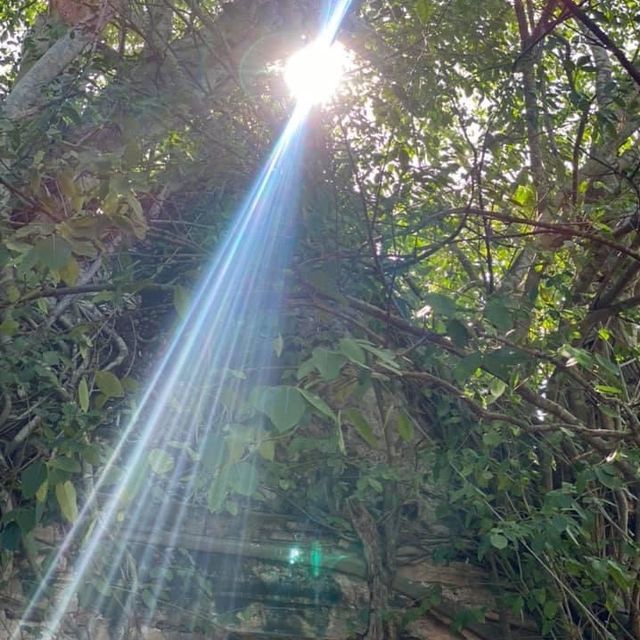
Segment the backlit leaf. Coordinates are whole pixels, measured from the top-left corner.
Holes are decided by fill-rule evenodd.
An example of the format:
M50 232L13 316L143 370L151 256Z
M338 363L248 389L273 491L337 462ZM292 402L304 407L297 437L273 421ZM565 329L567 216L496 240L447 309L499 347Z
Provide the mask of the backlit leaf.
M272 344L274 353L278 359L282 354L284 346L284 341L282 335L279 334L273 341Z
M170 472L174 468L175 462L173 457L163 449L155 448L150 451L147 458L149 465L154 473L158 475L164 475Z
M68 481L56 485L55 489L55 493L62 515L68 522L73 523L75 522L78 516L78 512L76 492L75 488L72 482Z
M87 382L84 376L80 381L78 388L78 400L81 410L85 413L89 410L89 391Z
M179 316L182 320L186 319L189 310L190 294L188 290L180 285L176 285L173 290L173 305Z
M69 286L73 286L77 281L80 274L80 267L77 261L71 256L62 268L58 269L58 273L65 284Z

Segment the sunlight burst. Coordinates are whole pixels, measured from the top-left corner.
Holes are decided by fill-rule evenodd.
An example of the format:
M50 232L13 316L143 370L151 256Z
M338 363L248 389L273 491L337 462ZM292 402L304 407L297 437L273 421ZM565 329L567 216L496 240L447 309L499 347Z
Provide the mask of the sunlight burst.
M347 62L347 53L345 48L340 42L328 43L323 40L316 40L291 56L287 61L284 72L285 81L293 97L300 103L309 105L324 103L332 97L340 84Z

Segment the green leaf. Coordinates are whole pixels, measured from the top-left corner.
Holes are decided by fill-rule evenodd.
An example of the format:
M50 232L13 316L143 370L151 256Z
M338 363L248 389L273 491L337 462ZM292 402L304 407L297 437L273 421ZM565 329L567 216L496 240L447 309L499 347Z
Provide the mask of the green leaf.
M78 388L78 399L79 405L83 413L87 412L89 408L89 391L87 382L84 376L80 381Z
M135 465L133 469L128 470L123 474L124 478L124 484L122 479L117 471L114 472L116 479L115 483L120 484L123 501L130 501L137 495L144 485L148 484L150 471L148 461L142 460Z
M11 309L5 313L3 321L0 325L0 334L5 335L10 337L16 334L20 328L20 324L12 317Z
M381 365L395 372L400 372L400 368L395 359L395 354L391 351L387 349L380 349L364 341L359 341L361 347L376 357Z
M55 489L55 493L62 515L68 522L73 523L77 520L78 514L77 500L75 487L71 481L67 480L68 481L56 485Z
M339 419L336 425L336 430L338 449L342 455L346 455L346 447L343 434L341 424Z
M264 440L259 446L258 451L261 457L266 460L270 462L274 461L275 455L275 444L273 440Z
M489 404L500 398L504 393L507 388L507 384L498 378L493 378L491 381L489 386L490 398Z
M155 611L157 604L157 599L151 589L143 589L141 596L144 603L147 608L152 611Z
M41 461L39 460L29 465L21 474L21 484L20 488L23 496L25 499L29 499L35 496L42 485L42 484L46 482L48 475L48 471L46 465Z
M80 274L80 267L77 261L71 256L64 266L57 270L59 275L66 285L73 286L77 281Z
M256 492L258 487L258 479L255 465L248 462L241 462L232 466L229 475L229 484L233 491L241 495L249 497L253 496Z
M106 398L118 398L124 396L124 390L120 381L114 374L109 371L98 371L95 375L95 383L99 389Z
M601 484L610 489L615 490L622 488L623 482L613 466L608 464L603 464L592 467L598 480Z
M483 434L482 439L484 444L489 447L494 447L498 446L504 442L505 440L504 436L498 431L494 430L495 431L490 431Z
M399 436L406 442L411 442L414 437L414 427L413 423L411 419L404 411L400 411L397 418L397 428Z
M433 11L432 3L428 0L417 0L415 7L416 13L418 17L422 23L426 23L431 15Z
M595 358L599 365L614 376L619 377L620 373L620 369L618 364L602 356L601 354L595 353Z
M328 417L334 421L337 421L337 417L331 408L323 399L316 395L305 389L300 388L299 391L305 399L310 404L321 413Z
M505 333L513 328L513 324L511 316L511 311L502 299L497 297L492 297L487 303L485 307L484 314L485 318L501 333Z
M329 350L322 347L316 347L312 353L312 360L314 365L317 369L324 380L329 381L333 380L339 375L342 368L346 362L345 356L338 352Z
M276 387L265 387L261 389L255 403L256 408L267 415L275 427L280 432L285 432L297 425L305 413L306 405L300 390L294 387L286 386L278 386Z
M366 355L364 350L360 344L359 344L353 339L346 338L339 341L339 349L342 354L347 357L350 361L361 365L366 363Z
M35 528L36 524L36 510L33 508L20 508L13 512L13 517L20 527L23 534L27 534Z
M423 298L424 302L436 313L446 316L453 316L458 312L458 308L455 302L449 297L443 294L437 293L426 293Z
M490 542L493 547L499 550L505 549L508 545L508 540L505 536L500 533L491 533Z
M48 461L48 466L52 469L56 469L67 472L72 473L78 473L81 471L81 467L80 462L74 459L64 456L53 458Z
M215 472L219 469L223 462L225 453L225 443L223 438L217 433L211 432L206 435L200 448L201 465L206 471Z
M0 543L3 549L11 552L16 551L19 549L22 536L22 532L19 525L15 522L9 522L4 528L0 536Z
M619 563L612 559L607 559L607 571L616 584L621 590L626 591L633 587L634 579L633 575L631 574L623 567Z
M352 425L363 440L373 448L379 448L379 443L369 423L362 413L357 409L352 407L344 410L342 414L347 421Z
M570 345L565 345L561 348L560 353L562 356L567 358L566 366L568 367L575 366L575 364L579 364L584 367L591 369L594 365L594 361L591 354L584 349L574 347Z
M552 619L556 616L559 606L557 600L550 599L545 602L543 609L543 613L544 617L548 619Z
M173 290L173 305L181 320L186 319L189 311L191 294L186 288L180 285L176 285Z
M451 319L447 321L446 330L452 341L457 347L464 347L468 344L470 337L469 331L461 321L456 319Z
M511 348L505 347L484 355L482 363L486 370L503 381L508 382L515 367L526 361L527 356Z
M218 512L222 509L225 500L228 493L229 466L225 464L219 470L216 476L211 483L208 493L207 500L209 511L213 513Z
M482 354L475 352L459 360L453 368L453 375L456 381L460 384L464 384L478 369L482 363Z
M609 395L618 395L622 394L622 390L616 387L608 385L596 385L595 390L601 393Z
M65 266L71 256L72 250L68 242L62 238L55 236L50 236L37 242L32 250L33 257L41 264L51 270L58 270Z
M35 495L36 499L38 503L44 503L47 497L48 493L48 489L49 483L46 481L41 484Z
M277 358L281 357L284 347L284 339L280 333L272 342L273 351Z
M175 463L174 458L168 453L162 449L154 448L149 453L147 459L149 466L156 475L165 475L174 469Z
M245 455L247 447L254 439L255 435L252 431L250 434L247 430L233 432L225 438L225 442L227 455L227 463L233 464L241 460Z
M513 195L513 201L520 206L525 207L532 207L535 203L535 193L530 185L518 185Z

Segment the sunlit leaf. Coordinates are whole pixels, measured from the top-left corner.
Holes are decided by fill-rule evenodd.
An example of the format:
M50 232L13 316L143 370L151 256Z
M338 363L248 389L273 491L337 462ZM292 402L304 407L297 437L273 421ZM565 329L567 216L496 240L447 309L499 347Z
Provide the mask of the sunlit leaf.
M214 513L220 511L228 494L229 480L229 475L230 469L229 465L222 465L210 485L207 497L208 510Z
M258 479L255 465L248 462L241 462L231 467L229 475L229 485L234 492L248 497L254 495L258 487Z
M90 403L89 392L88 385L85 376L80 381L78 388L78 400L81 410L85 413L88 411Z
M173 304L180 318L184 320L188 316L191 295L188 290L180 285L176 285L173 289Z
M155 474L160 475L165 475L171 471L174 468L175 464L174 458L168 453L162 449L156 448L150 451L147 458L150 467Z
M56 485L55 490L56 498L63 516L68 522L73 523L77 520L78 514L77 500L75 487L71 481L67 481Z

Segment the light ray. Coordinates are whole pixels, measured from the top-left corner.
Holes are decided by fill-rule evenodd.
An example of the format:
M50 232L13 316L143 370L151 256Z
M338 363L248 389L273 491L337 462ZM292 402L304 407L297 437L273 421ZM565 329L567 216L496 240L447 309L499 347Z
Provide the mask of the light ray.
M21 636L23 625L48 596L62 561L75 554L71 577L56 595L46 623L45 638L54 638L78 589L87 577L104 544L117 529L118 513L127 499L127 492L145 461L151 445L162 447L178 437L194 440L197 426L170 410L173 396L180 389L184 390L183 404L193 404L197 416L209 401L212 407L200 429L206 433L212 429L220 396L219 372L227 370L239 359L242 365L255 358L251 351L258 343L258 321L266 303L277 306L266 292L270 276L283 272L292 247L281 231L294 212L299 186L301 144L304 125L310 106L301 102L295 109L287 125L194 295L189 309L157 367L76 520L69 530L27 606L20 622L11 637L16 640ZM167 500L154 515L154 527L168 532L172 541L177 538L186 513L186 505L177 513L171 512ZM150 507L152 486L150 481L129 505L124 530L133 529ZM186 451L179 451L167 485L173 490L192 491L195 474L184 484L181 475L191 462ZM351 0L341 0L333 9L319 37L332 43ZM107 582L114 582L125 552L124 543L111 559ZM105 498L108 478L116 469L122 463L122 475L112 492ZM157 595L162 590L169 561L166 557L153 588ZM154 550L149 546L143 550L141 566L145 571L152 562ZM214 388L219 383L215 395L204 395L203 389ZM137 594L133 592L128 598L132 603ZM92 519L97 508L100 516Z

